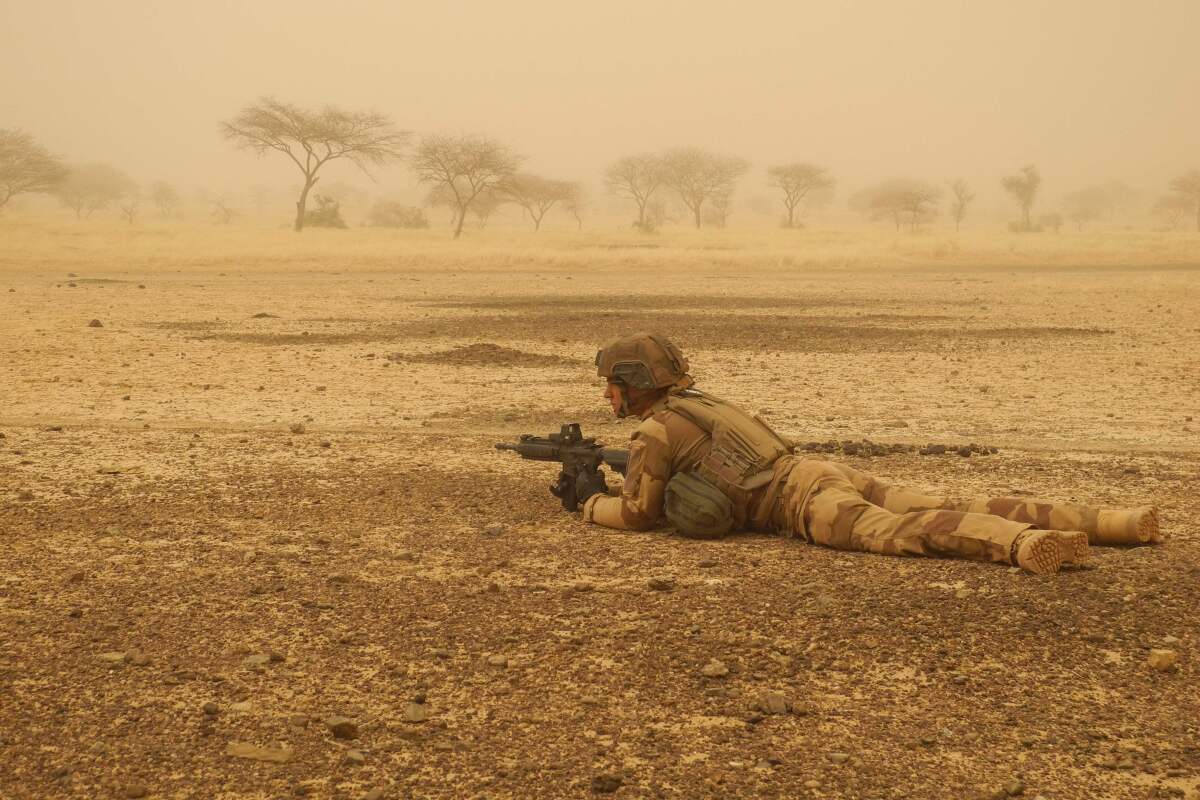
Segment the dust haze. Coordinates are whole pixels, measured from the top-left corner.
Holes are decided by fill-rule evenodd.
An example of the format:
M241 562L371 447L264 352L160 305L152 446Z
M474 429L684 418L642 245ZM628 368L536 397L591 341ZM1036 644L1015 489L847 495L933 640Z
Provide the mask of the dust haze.
M1200 421L1200 113L1197 102L1196 2L550 3L333 3L0 3L0 798L317 798L330 800L786 797L819 800L1200 798ZM624 454L639 421L615 416L593 359L602 344L637 331L658 331L684 350L697 386L766 420L809 466L825 459L936 498L1002 497L1016 510L1069 502L1161 520L1161 541L1093 542L1087 562L1033 575L1015 542L996 562L859 553L756 530L700 541L665 523L643 533L591 525L548 492L560 466L495 448L575 422L601 445Z

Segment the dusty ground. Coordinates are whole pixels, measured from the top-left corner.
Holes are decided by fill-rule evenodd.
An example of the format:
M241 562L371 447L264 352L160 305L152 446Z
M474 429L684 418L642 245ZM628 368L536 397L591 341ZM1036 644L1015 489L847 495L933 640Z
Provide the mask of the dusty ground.
M35 231L12 238L0 258L0 798L583 797L615 788L615 797L1057 798L1200 797L1200 443L1200 241L1112 244L1081 239L1040 256L1014 243L838 245L809 258L806 245L710 237L648 248L627 237L420 244L359 231L220 241L221 234ZM1094 567L1039 580L994 565L845 554L759 535L696 543L663 533L627 534L584 526L544 491L554 471L492 450L491 443L573 421L615 445L632 426L607 419L590 363L598 342L633 329L661 329L686 348L702 386L764 413L794 438L993 444L1000 454L970 458L908 454L849 460L894 482L955 494L1025 493L1105 505L1158 504L1168 537L1161 547L1097 550ZM1179 668L1164 674L1146 666L1150 648L1176 650ZM757 707L769 692L781 693L790 711L766 715ZM335 738L326 719L348 717L354 738ZM730 666L725 678L701 675L711 658ZM651 578L673 578L671 591L649 589Z

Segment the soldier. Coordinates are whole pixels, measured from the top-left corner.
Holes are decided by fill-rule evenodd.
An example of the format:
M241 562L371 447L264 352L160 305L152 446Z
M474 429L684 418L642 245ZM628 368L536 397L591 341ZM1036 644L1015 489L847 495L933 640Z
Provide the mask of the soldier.
M894 488L848 466L793 454L791 444L759 418L695 389L683 352L664 337L651 334L637 334L613 341L596 354L597 373L607 380L604 396L618 417L636 416L642 421L633 433L627 472L620 496L610 496L601 474L577 487L584 520L612 528L643 531L657 525L664 514L684 535L713 539L735 529L770 531L839 549L897 555L958 557L1012 564L1039 575L1056 574L1063 564L1085 564L1090 544L1133 544L1160 541L1156 509L1099 510L1078 505L1002 498L957 501Z

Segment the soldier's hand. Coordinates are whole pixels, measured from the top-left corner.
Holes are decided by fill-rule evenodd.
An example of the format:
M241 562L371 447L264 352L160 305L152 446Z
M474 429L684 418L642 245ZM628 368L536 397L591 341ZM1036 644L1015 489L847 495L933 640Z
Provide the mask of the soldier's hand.
M597 470L593 472L581 472L575 482L575 493L578 503L583 504L592 496L598 494L607 494L608 488L603 472Z
M576 493L576 477L565 471L560 471L556 481L549 488L551 494L561 500L564 509L572 512L578 509L578 501Z

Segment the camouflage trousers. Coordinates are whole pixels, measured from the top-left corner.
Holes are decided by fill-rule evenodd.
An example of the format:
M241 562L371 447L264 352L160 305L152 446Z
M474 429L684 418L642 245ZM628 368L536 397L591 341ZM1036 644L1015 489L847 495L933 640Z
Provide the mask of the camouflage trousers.
M775 469L782 488L774 505L770 528L838 549L893 555L953 557L1012 564L1014 543L1028 529L1084 530L1095 525L1098 511L1082 506L1029 501L1015 498L986 498L964 501L929 496L890 486L846 465L809 458L784 457Z

